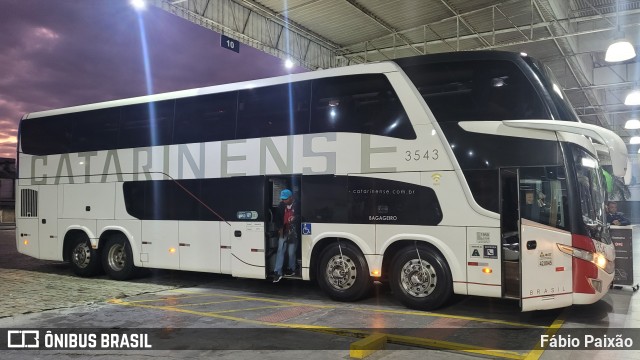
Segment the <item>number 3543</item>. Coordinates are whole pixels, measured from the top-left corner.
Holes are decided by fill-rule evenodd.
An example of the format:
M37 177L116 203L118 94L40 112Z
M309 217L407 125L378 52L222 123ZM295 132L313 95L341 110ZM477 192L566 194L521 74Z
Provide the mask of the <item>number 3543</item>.
M437 148L430 150L414 150L410 151L410 150L405 151L404 160L408 162L411 161L420 161L421 159L428 160L437 160L439 156Z

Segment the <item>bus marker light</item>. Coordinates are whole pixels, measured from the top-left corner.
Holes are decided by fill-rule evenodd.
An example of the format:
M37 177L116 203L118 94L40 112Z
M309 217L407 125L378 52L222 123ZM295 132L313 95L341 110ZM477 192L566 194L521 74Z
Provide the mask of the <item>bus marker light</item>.
M486 274L488 274L492 273L492 269L487 267L486 267L482 269L482 272Z
M29 244L29 240L25 239L23 242L24 245L28 245Z
M169 248L169 252L171 253L175 253L176 251L176 249L172 247L173 248Z
M371 273L371 275L376 276L376 277L380 276L380 271L378 270L373 270Z

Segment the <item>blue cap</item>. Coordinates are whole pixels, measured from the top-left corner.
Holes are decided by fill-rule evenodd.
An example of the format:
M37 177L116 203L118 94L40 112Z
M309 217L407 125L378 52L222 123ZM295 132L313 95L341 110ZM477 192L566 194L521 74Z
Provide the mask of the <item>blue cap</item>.
M281 191L280 198L281 200L285 200L292 196L292 192L290 190L286 189L285 189Z

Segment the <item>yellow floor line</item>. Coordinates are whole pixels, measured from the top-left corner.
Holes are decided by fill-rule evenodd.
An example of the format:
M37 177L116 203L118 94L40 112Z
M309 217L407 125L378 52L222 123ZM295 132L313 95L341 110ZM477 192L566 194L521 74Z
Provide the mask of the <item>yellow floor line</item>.
M357 307L312 304L299 302L287 301L279 299L274 299L236 295L215 293L211 293L210 296L225 297L229 297L238 299L254 301L271 302L281 304L287 304L293 306L303 306L332 309L330 308L345 310L370 311L375 312L408 315L445 318L465 320L471 321L513 326L517 327L546 329L546 326L533 325L515 322L505 321L474 317L435 313L429 312L408 311L398 310L387 310Z
M412 315L430 317L435 317L455 319L466 320L478 322L490 323L513 326L517 327L534 328L546 329L546 326L533 325L522 323L499 320L490 319L466 316L453 315L428 312L409 311L397 310L371 309L367 308L356 308L357 310L375 312L384 313L388 313L406 315Z
M363 338L372 334L371 332L352 329L340 329L324 326L287 323L281 323L253 320L215 313L209 313L167 306L159 306L128 302L118 299L111 299L106 301L112 304L184 313L199 316L216 318L249 324L314 331L334 335L343 336L358 337ZM496 350L472 346L458 343L413 337L389 334L382 334L387 336L390 342L406 345L460 351L464 352L510 359L523 359L524 355L516 352Z
M227 310L220 311L208 312L208 314L216 314L229 313L243 311L251 311L265 309L269 309L291 307L288 305L275 305L271 306L267 306L250 308L237 309Z
M334 308L344 310L371 311L375 312L386 313L432 317L436 317L465 320L488 323L513 326L517 327L534 328L546 329L546 326L533 325L515 322L505 321L474 317L435 313L429 312L408 311L398 310L387 310L367 308L329 305L322 305L288 301L277 299L271 299L267 298L243 296L239 295L223 294L216 293L211 295L222 297L228 297L246 300L257 301L272 302L282 304L288 304L294 306L304 306L322 308Z
M381 334L373 334L365 338L357 341L350 344L350 358L363 359L371 355L377 351L385 349L387 341L388 340L386 336Z
M275 323L263 321L253 320L219 314L172 307L173 306L163 306L149 305L137 303L127 302L120 299L111 299L106 302L113 304L127 306L138 307L183 313L207 317L211 317L234 321L239 322L243 322L258 325L275 326L291 328L302 328L306 329L317 328L327 328L329 327L311 325L293 324Z
M247 301L244 299L236 299L234 300L228 300L216 301L200 303L189 303L185 304L171 305L174 307L182 307L195 306L199 306L217 304L227 303L236 302L240 302Z
M514 351L500 350L485 348L458 343L450 342L441 340L437 340L390 334L386 334L389 342L397 344L414 346L418 345L423 347L459 351L487 356L499 357L509 359L524 359L526 355Z
M153 302L171 300L177 300L193 298L202 297L218 297L218 295L214 294L200 294L202 295L184 296L175 296L169 295L169 297L162 297L154 299L136 300L129 301L127 302L134 303L138 303Z
M545 335L552 336L556 334L563 324L565 320L567 313L568 309L565 309L552 324L545 333ZM525 360L538 360L542 355L545 349L541 346L541 342L539 340L534 349L530 351L528 355L526 356Z
M251 301L267 302L280 304L284 304L292 306L300 306L320 308L338 308L334 305L323 305L313 304L298 302L288 301L280 299L272 299L266 298L245 296L225 294L219 294L219 293L214 296L222 297L226 297Z

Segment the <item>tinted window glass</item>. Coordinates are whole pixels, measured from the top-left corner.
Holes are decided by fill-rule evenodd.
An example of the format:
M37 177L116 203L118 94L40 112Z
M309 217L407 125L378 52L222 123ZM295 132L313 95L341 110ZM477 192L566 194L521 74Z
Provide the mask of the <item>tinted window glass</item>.
M169 180L125 182L123 186L124 199L127 212L132 216L142 220L181 220L204 221L221 221L220 217L228 221L238 221L237 215L239 211L254 211L258 214L257 218L248 221L264 221L263 201L264 177L260 176L252 177L242 177L209 179ZM231 192L235 196L228 196Z
M313 90L311 120L311 133L334 132L344 132L363 133L407 139L415 139L416 135L406 113L395 92L385 75L381 74L366 74L319 79L313 81Z
M280 136L292 134L305 134L309 132L309 116L310 82L299 82L295 83L271 86L244 90L239 92L238 112L237 135L238 139L256 138L274 136Z
M465 170L463 172L468 185L476 203L485 209L495 212L499 212L499 183L498 170Z
M319 175L302 177L302 209L305 220L310 222L325 223L349 223L349 213L351 204L348 189L348 181L347 176Z
M546 225L567 230L569 229L569 204L565 172L563 167L532 167L532 168L520 168L520 183L519 187L520 197L520 209L521 217ZM599 205L600 216L602 219L603 213L602 201Z
M117 142L118 128L120 113L119 109L104 109L85 112L70 115L73 120L73 132L71 152L82 152L99 150L111 148L117 146Z
M172 135L174 111L174 100L160 102L148 103L126 106L122 108L122 116L118 138L119 142L118 148L129 148L154 146L170 144L172 140Z
M557 141L525 138L477 133L466 131L457 123L444 123L441 127L447 139L460 166L463 170L480 169L493 169L506 166L560 165L564 163L561 150Z
M176 111L174 129L174 143L191 143L228 140L235 138L235 129L237 98L237 92L213 94L181 99L176 100Z
M495 61L474 61L435 63L407 66L403 69L421 93L438 122L459 121L495 120L536 119L549 119L550 117L539 96L522 71L513 62L501 60Z
M34 155L44 155L65 153L69 152L71 141L71 134L72 122L68 115L60 115L26 120L21 123L21 145L23 153Z
M386 224L437 225L442 219L442 212L436 195L432 188L403 182L390 180L352 176L319 175L302 177L302 210L305 221L323 223Z

